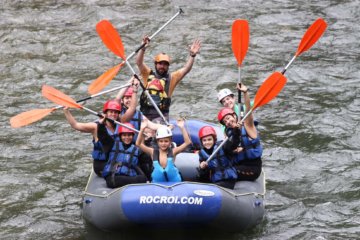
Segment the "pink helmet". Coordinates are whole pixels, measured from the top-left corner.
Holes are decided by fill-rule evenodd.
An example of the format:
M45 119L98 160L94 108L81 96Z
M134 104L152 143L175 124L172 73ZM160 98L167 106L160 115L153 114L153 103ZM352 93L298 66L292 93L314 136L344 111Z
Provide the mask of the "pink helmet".
M131 133L135 134L134 130L132 130L126 127L122 126L120 126L118 132L119 134L126 133ZM132 128L134 128L134 126L130 123L125 123L123 124Z
M128 87L125 92L124 95L124 97L131 97L133 93L133 88L132 87Z
M221 123L223 119L226 115L232 114L236 113L230 108L223 108L219 111L218 116L218 121Z
M121 105L115 100L109 100L104 104L103 109L103 113L106 113L107 110L112 110L119 111L120 113L121 109Z
M216 141L217 134L216 136L216 132L214 128L210 126L205 126L200 129L198 134L200 139L201 139L206 136L212 135Z

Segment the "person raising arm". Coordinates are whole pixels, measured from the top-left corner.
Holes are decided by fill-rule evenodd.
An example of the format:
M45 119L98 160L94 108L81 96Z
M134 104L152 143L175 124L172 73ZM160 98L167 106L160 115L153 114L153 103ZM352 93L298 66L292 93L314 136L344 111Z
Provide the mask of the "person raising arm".
M136 144L140 149L151 156L153 163L154 168L151 175L152 179L152 182L181 182L181 176L179 171L174 164L175 160L177 154L185 150L187 146L191 143L191 141L186 131L183 118L176 121L179 128L180 128L183 135L184 141L180 146L172 148L172 133L169 127L165 126L158 128L156 134L156 139L158 147L154 149L153 147L147 146L144 143L144 139L143 134L144 130L147 126L145 120L142 124L138 139L137 138Z

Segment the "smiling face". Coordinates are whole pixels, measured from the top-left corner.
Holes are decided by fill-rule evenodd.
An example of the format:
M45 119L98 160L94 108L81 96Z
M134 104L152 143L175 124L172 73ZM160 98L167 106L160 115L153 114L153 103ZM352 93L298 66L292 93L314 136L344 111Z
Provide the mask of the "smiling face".
M157 139L157 143L159 147L160 150L165 151L170 147L171 143L171 137L165 137L167 138L163 138Z
M130 106L132 97L130 96L125 96L122 98L122 102L126 108L130 108L128 107Z
M222 123L227 127L228 127L232 128L235 127L237 123L237 118L233 115L235 114L228 114L222 119Z
M133 133L121 133L120 137L122 142L125 144L131 144L133 139L134 135Z
M201 142L204 148L207 149L211 149L213 146L215 142L214 139L215 138L211 135L210 135L203 137L201 140Z
M160 75L163 75L167 73L169 68L169 63L165 61L160 61L162 62L156 62L155 64L155 68Z
M225 107L227 107L233 109L235 104L235 97L231 95L229 95L225 97L221 100L221 104Z
M119 115L120 112L116 110L112 110L110 109L108 110L107 110L105 114L107 118L111 119L116 120L118 119Z

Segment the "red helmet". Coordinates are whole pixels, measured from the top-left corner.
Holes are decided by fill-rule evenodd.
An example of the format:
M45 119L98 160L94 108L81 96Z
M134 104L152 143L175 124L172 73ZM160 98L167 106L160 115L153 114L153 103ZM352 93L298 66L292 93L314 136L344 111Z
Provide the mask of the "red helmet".
M133 88L132 87L128 87L125 92L123 97L131 97L133 93Z
M121 109L121 105L115 100L109 100L104 104L103 109L103 113L106 113L107 110L112 110L119 111L120 113Z
M215 140L216 138L216 132L214 128L210 126L205 126L200 129L198 134L200 139L201 139L206 136L212 135L214 138Z
M120 126L118 132L119 134L126 133L131 133L135 134L136 133L132 130L126 127L122 126ZM123 124L132 128L134 128L134 126L130 123L125 123Z
M219 111L218 116L218 121L221 123L223 119L226 115L232 114L236 113L230 108L223 108Z

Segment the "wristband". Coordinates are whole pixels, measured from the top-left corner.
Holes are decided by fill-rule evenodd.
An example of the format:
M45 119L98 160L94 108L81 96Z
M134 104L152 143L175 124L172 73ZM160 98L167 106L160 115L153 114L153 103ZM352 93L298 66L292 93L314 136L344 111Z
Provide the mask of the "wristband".
M195 56L196 58L196 54L191 54L190 52L190 56L194 58Z

